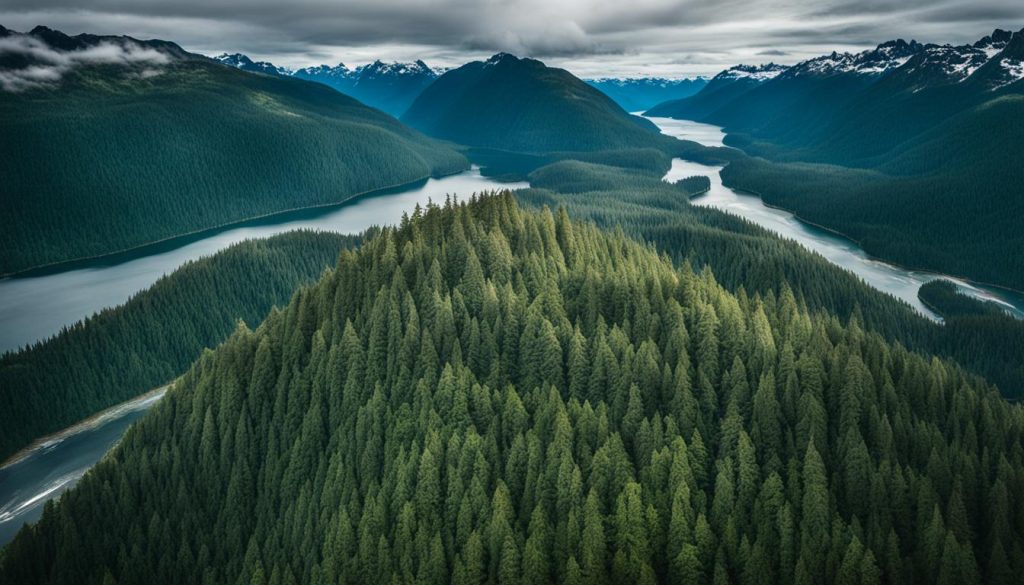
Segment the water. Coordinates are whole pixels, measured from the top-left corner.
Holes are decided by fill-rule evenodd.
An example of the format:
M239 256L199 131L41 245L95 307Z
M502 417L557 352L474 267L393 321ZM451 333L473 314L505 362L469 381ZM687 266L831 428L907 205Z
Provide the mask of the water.
M996 303L1013 316L1024 320L1024 295L955 278L933 272L907 269L872 258L854 242L842 236L800 221L791 212L766 206L758 196L738 192L724 186L719 175L722 166L712 166L676 159L664 180L675 181L692 175L705 175L711 179L711 188L706 194L693 198L692 204L712 207L737 215L796 242L821 255L831 262L853 272L871 286L905 301L923 315L938 321L938 316L922 304L917 295L920 286L935 279L943 278L952 282L964 293L975 298ZM658 125L665 134L711 146L723 146L724 134L720 127L690 121L651 117L651 121Z
M87 421L42 441L20 456L17 460L0 468L0 547L7 543L25 523L37 520L41 515L45 503L73 487L84 474L90 468L119 440L127 428L163 395L162 389L103 412Z
M101 259L75 263L68 267L38 271L34 274L0 280L0 353L48 338L63 328L107 307L117 306L186 262L207 255L244 240L265 237L296 229L310 229L355 234L375 225L396 224L404 213L431 202L442 203L449 194L465 198L483 191L523 188L526 183L500 183L482 176L476 167L469 171L444 178L428 180L404 190L395 190L330 207L284 213L218 230L193 235ZM87 421L41 441L15 461L0 468L0 547L7 543L24 524L40 518L44 504L72 487L120 438L126 429L163 395L157 391L100 413Z
M483 176L475 169L440 179L431 179L405 190L361 198L336 206L289 212L239 224L224 229L181 238L101 259L80 262L62 269L0 280L0 353L48 338L70 325L104 308L122 304L136 293L148 287L189 260L212 254L235 243L251 238L262 238L297 229L323 230L349 234L360 232L374 225L396 224L404 212L411 212L417 204L424 205L430 200L442 203L449 193L465 197L480 191L525 187L526 183L500 183Z

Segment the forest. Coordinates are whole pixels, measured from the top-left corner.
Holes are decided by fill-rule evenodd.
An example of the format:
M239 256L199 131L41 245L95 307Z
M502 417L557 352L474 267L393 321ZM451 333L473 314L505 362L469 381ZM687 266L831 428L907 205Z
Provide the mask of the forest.
M0 462L35 439L60 430L99 411L172 381L197 359L203 349L216 346L234 330L238 319L254 325L260 323L273 306L284 306L298 286L315 281L327 267L334 265L342 249L355 246L361 238L328 233L297 231L262 240L245 241L213 255L186 264L117 308L107 309L64 330L52 338L21 350L0 355Z
M468 163L461 154L408 128L389 116L315 82L250 74L197 57L173 62L159 75L143 80L126 77L121 69L99 66L81 68L65 78L59 90L0 92L0 124L7 139L0 141L0 160L3 164L4 212L0 214L0 275L46 264L106 254L192 232L290 209L339 203L358 194L402 185L467 169Z
M111 454L56 504L49 503L40 524L21 532L0 557L0 581L15 583L624 583L1015 583L1024 566L1024 413L953 362L915 353L866 329L857 315L847 319L810 308L793 295L732 294L709 268L696 270L626 236L570 220L566 209L522 210L510 192L428 207L341 256L338 264L253 331L241 325L221 347L205 353Z
M985 326L970 327L969 336L958 326L934 324L900 301L869 286L854 275L796 244L735 216L712 209L688 205L687 200L707 187L705 182L690 178L673 186L662 181L660 173L566 161L539 169L529 176L534 189L517 192L517 197L529 206L566 206L574 219L590 221L605 229L621 229L638 240L650 242L677 263L688 262L696 269L711 267L720 283L736 295L758 294L777 297L790 291L811 309L847 318L856 314L867 329L880 333L887 339L918 351L949 357L998 385L1003 394L1011 399L1024 395L1024 372L1021 357L1024 353L1024 339L1006 332L1017 330L1015 321L1002 315ZM705 149L704 157L720 156L715 149ZM995 351L981 351L984 346Z

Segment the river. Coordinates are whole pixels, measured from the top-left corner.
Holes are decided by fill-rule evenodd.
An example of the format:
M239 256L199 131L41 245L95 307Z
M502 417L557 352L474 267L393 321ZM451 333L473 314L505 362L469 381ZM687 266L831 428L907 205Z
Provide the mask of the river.
M398 223L403 213L430 202L442 203L449 194L467 198L472 194L484 191L526 187L525 183L501 183L483 176L475 166L466 172L368 196L334 206L287 212L145 247L130 252L0 280L0 352L16 349L59 333L60 329L107 307L117 306L190 260L209 255L238 242L298 229L359 233L372 226ZM103 412L57 434L42 439L0 469L0 547L7 543L22 525L40 518L44 503L67 490L120 439L125 430L162 396L162 392L153 392Z
M711 179L711 188L707 193L694 198L692 204L711 207L737 215L798 243L822 256L831 262L854 273L871 286L905 301L923 315L938 321L939 316L922 304L917 295L920 286L939 277L951 281L965 294L979 299L996 303L1013 316L1024 320L1024 295L928 271L906 269L871 257L854 242L839 235L803 222L787 211L767 206L758 196L735 191L723 185L719 173L722 167L676 159L664 180L673 182L692 175L705 175ZM724 133L720 127L689 121L665 118L649 117L665 134L711 146L723 146Z

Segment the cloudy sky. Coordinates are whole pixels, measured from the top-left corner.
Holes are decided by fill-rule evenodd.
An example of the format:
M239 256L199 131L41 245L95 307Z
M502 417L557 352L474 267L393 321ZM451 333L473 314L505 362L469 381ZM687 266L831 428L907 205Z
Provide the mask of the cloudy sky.
M87 32L172 40L193 51L208 54L237 51L287 67L344 61L349 67L377 59L408 60L420 58L435 66L454 66L501 51L536 57L585 77L645 75L676 77L711 75L734 63L792 62L834 50L859 50L893 38L914 38L922 42L969 43L999 27L1017 30L1024 26L1024 0L245 0L4 0L0 5L0 25L25 32L40 23L73 34Z

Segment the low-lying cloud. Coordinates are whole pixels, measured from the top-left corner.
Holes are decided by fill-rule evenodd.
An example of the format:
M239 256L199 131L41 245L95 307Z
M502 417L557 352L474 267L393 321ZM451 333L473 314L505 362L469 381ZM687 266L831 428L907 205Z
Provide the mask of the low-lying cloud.
M0 91L16 92L53 85L60 82L63 76L76 67L84 65L118 65L130 68L131 75L143 78L159 74L159 67L171 62L168 55L153 48L126 41L118 43L107 41L77 50L67 51L55 49L40 39L27 35L14 34L0 39L0 58L21 57L28 65L21 67L0 68Z

